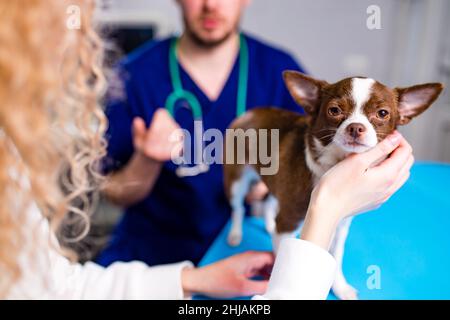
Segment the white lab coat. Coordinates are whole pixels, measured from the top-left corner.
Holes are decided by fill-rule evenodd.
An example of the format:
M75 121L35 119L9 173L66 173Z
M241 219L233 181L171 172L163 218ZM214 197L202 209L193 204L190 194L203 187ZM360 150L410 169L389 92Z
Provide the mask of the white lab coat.
M7 299L184 299L181 281L182 268L194 266L189 261L152 267L140 262L117 262L105 268L90 262L83 265L71 262L59 252L58 242L49 225L48 220L44 218L36 204L32 204L26 212L26 220L23 225L27 232L28 237L22 252L18 255L21 277L12 287L7 295ZM325 250L309 242L297 239L286 239L281 242L269 283L267 292L261 296L255 296L254 299L325 299L334 280L336 265L334 258ZM12 170L11 177L18 180L25 190L30 188L29 181Z
M57 240L50 230L48 222L41 214L36 205L32 205L28 212L29 240L19 258L22 275L19 281L15 283L7 295L8 299L184 299L181 281L181 269L192 265L189 261L153 267L149 267L141 262L117 262L106 268L100 266L90 262L83 265L71 262L59 253ZM254 299L325 299L333 281L336 264L334 258L325 250L309 242L297 239L287 239L282 242L276 260L269 283L267 292L261 296L255 296ZM33 237L31 230L36 231Z
M12 288L6 298L13 299L183 299L181 280L181 270L185 267L193 265L188 261L169 265L150 267L139 261L129 263L117 262L106 268L91 262L82 265L78 263L72 263L60 253L56 238L50 230L48 221L42 216L36 205L32 205L29 210L27 225L30 231L30 241L25 245L24 252L19 256L22 275L21 279Z

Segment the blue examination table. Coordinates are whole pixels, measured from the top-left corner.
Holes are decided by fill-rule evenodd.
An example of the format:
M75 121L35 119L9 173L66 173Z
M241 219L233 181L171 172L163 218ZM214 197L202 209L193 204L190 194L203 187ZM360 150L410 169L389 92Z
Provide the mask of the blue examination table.
M358 290L360 299L450 299L450 165L431 163L419 163L414 165L409 181L386 203L375 211L357 216L353 219L346 245L343 267L348 282ZM247 217L244 223L243 239L241 245L235 248L229 246L226 241L230 223L226 225L200 263L200 265L205 265L237 253L249 250L271 250L271 240L265 230L261 218ZM367 281L376 272L379 276L378 287L368 286ZM328 299L336 299L331 292Z

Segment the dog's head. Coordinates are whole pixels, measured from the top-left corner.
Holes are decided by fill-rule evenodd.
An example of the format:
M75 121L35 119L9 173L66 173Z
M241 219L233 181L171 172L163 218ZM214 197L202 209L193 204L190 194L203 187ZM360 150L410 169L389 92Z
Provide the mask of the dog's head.
M311 117L310 128L310 134L320 142L323 147L332 143L347 153L356 153L363 152L373 147L381 140L394 130L399 125L407 124L415 117L423 112L437 99L443 88L442 83L427 83L404 88L396 88L392 89L372 79L360 77L347 78L333 84L329 84L325 81L319 80L295 71L285 71L283 75L285 82L290 93L297 103L302 106L307 114Z

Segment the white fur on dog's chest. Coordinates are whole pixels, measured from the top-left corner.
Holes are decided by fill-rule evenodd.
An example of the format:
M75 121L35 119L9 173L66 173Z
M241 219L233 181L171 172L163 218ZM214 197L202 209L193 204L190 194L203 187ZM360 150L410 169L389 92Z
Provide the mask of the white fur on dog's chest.
M318 139L314 137L313 140L314 146L316 153L320 155L317 159L314 159L308 143L306 143L305 154L306 162L308 169L312 172L314 179L313 178L314 187L321 177L332 167L340 161L345 158L347 154L340 148L333 143L333 142L328 145L324 147Z

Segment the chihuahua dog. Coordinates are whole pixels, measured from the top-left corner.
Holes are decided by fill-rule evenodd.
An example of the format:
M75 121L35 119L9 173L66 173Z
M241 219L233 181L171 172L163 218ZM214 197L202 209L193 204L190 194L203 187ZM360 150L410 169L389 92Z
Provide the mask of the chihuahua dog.
M273 246L275 253L282 238L296 236L307 211L311 193L316 183L326 171L350 154L367 151L396 129L397 125L404 125L423 112L435 101L443 89L443 85L439 83L427 83L404 88L396 88L392 89L373 79L361 77L347 78L332 84L311 77L295 71L284 71L283 77L288 90L296 102L305 109L306 116L276 108L258 108L250 110L231 124L231 129L263 129L270 130L277 129L279 133L279 150L271 150L278 153L279 166L277 173L270 175L262 175L258 173L264 165L259 161L249 162L248 158L252 151L251 147L245 145L245 161L224 162L224 177L225 191L232 209L231 227L228 239L229 245L238 246L242 238L242 222L245 212L244 201L253 184L263 181L269 191L262 205L266 228L272 235ZM351 219L347 218L340 223L336 231L330 250L337 262L338 268L332 290L339 299L357 299L357 291L347 283L342 271L342 262L345 243ZM224 152L234 152L226 142Z

